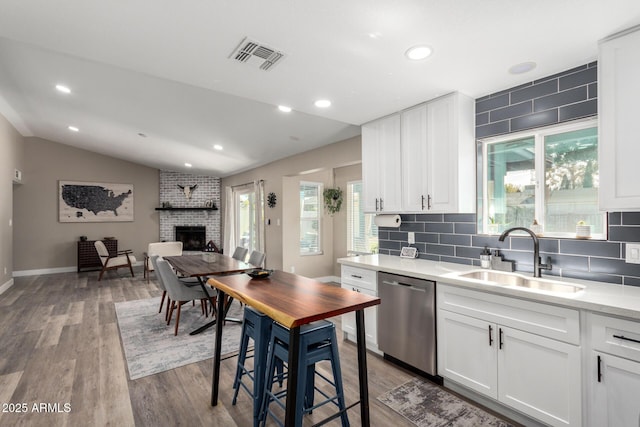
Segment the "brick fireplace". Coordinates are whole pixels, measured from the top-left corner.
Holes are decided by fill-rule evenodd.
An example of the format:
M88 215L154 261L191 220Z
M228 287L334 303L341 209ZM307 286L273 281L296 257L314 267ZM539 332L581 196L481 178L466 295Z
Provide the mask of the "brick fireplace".
M219 208L221 199L220 178L210 176L194 175L170 171L160 171L160 203L170 203L172 207L186 208L191 207L204 207L207 201L213 201L214 205ZM176 227L202 227L204 231L204 245L211 240L221 248L221 219L219 210L212 211L190 210L166 210L158 212L160 216L160 241L176 241ZM177 186L191 186L198 185L191 195L191 199L187 199L183 191ZM184 250L193 250L185 247Z

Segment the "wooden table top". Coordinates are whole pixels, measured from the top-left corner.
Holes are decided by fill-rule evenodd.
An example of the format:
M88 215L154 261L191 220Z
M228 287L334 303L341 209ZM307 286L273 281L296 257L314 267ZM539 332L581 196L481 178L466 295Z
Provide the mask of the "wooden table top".
M223 274L237 273L251 270L255 268L253 265L239 261L231 257L217 253L207 253L208 260L204 259L203 255L195 255L167 256L162 258L166 260L178 271L185 276L189 277L208 276Z
M380 304L379 298L331 285L290 273L275 270L267 279L253 279L245 274L210 278L207 283L246 304L255 308L281 324L289 328L353 311Z

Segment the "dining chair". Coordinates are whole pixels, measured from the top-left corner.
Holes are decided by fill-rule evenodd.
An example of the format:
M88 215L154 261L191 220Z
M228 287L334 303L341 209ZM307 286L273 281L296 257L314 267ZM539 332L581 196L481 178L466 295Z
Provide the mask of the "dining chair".
M183 251L183 242L179 241L171 241L169 242L157 242L149 243L147 251L145 254L144 265L144 277L146 277L148 284L150 279L150 272L156 269L150 261L150 257L153 255L166 256L181 256Z
M241 247L236 247L236 248L232 256L235 259L244 262L246 259L247 254L249 249Z
M249 258L248 263L254 266L259 268L263 267L263 265L265 258L265 254L262 252L253 250Z
M167 303L165 315L165 320L169 319L168 318L169 312L169 308L171 304L171 300L170 297L167 297L167 291L162 278L158 273L157 276L157 281L158 285L163 292L161 299L161 303L160 305L159 312L161 314L165 298L167 298ZM150 261L154 270L157 271L157 260L162 258L158 255L153 255L149 257L149 261Z
M177 309L176 321L174 333L177 336L182 305L190 301L200 300L203 305L207 301L215 306L217 300L216 296L205 292L203 288L199 286L193 286L189 287L182 283L167 261L158 259L156 262L158 272L165 286L171 302L167 323L170 323L172 317L173 311ZM208 310L205 306L204 310L205 314Z
M129 267L132 277L135 277L133 272L132 263L136 263L136 258L132 255L132 251L130 250L117 251L116 255L111 255L102 241L98 240L94 242L94 244L102 265L102 269L99 275L98 282L102 279L104 272L108 270L117 270L118 268Z

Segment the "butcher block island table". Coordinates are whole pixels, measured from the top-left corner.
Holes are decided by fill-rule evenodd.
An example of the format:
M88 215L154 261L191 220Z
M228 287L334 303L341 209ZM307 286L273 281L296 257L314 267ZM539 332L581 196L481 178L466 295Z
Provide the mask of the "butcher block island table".
M312 322L355 311L356 325L358 364L361 418L363 426L370 426L364 320L364 309L380 304L379 298L331 285L290 273L275 270L269 278L255 279L243 274L210 278L207 283L218 290L221 294L218 299L218 313L223 312L223 295L228 295L260 311L290 330L288 370L288 381L286 403L285 426L296 426L296 400L303 396L297 396L296 387L290 385L296 384L299 358L300 326ZM221 345L223 322L216 322L216 331L211 406L217 405L220 368Z

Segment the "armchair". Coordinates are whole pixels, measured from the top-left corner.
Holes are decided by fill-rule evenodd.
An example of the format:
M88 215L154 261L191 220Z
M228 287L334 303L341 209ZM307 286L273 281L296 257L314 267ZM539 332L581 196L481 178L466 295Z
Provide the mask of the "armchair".
M101 281L104 272L108 270L116 270L123 267L129 267L132 277L135 277L133 272L132 263L136 263L136 259L132 254L131 250L118 251L115 255L111 255L102 241L97 240L94 244L102 264L102 269L99 275L98 281Z

